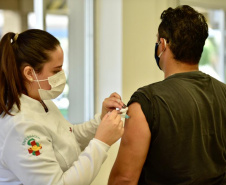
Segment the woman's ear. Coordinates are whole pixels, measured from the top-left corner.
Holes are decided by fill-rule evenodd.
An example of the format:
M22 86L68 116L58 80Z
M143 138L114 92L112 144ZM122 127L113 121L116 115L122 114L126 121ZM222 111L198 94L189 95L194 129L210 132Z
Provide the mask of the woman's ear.
M25 77L29 82L33 82L34 78L33 80L33 68L30 66L26 66L23 71L24 78Z

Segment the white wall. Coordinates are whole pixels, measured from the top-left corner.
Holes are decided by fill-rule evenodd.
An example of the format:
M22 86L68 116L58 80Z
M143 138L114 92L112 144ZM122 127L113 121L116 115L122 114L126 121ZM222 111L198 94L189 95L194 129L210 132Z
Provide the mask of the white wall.
M2 35L6 34L8 32L20 33L22 30L22 24L21 22L22 20L19 13L16 11L6 10L3 12L4 16L4 25L2 31Z
M122 0L96 0L94 4L95 6L94 14L95 16L95 32L94 30L95 36L94 44L95 52L94 56L95 66L95 112L99 112L101 109L102 101L112 93L115 92L122 94L122 80L121 82L122 76Z
M108 97L111 93L116 92L122 95L122 0L95 0L94 7L95 7L94 14L95 17L94 22L95 23L94 28L95 28L94 33L95 33L94 40L94 48L95 78L95 112L100 112L101 110L103 100ZM118 151L119 145L119 140L111 147L108 153L109 156L103 165L98 175L91 185L103 185L107 184L108 179L110 171L114 162Z
M138 88L151 83L158 81L163 80L163 72L159 70L154 58L154 52L155 44L157 40L156 35L158 30L158 26L160 22L160 16L163 10L167 9L169 7L175 7L179 4L178 0L158 0L153 1L147 0L124 0L123 3L123 80L123 97L126 103L128 102L133 92L135 92Z

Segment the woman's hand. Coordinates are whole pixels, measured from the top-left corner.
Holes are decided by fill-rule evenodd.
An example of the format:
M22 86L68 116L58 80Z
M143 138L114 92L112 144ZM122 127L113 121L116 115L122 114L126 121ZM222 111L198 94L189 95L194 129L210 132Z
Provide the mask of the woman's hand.
M113 110L113 111L106 114L103 118L99 126L98 126L95 138L109 145L110 146L116 142L122 136L124 132L123 122L121 119L121 117L116 110Z
M111 94L110 97L105 99L102 104L102 110L101 119L109 112L110 112L116 109L116 108L121 109L121 108L125 108L126 106L121 100L121 96L115 92Z

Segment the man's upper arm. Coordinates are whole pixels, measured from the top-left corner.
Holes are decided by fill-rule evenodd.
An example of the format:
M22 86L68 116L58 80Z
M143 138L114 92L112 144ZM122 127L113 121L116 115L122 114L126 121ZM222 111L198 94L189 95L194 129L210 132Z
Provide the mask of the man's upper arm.
M120 185L127 184L137 184L142 170L143 165L146 159L151 139L151 133L147 121L141 108L140 104L135 102L130 105L128 111L128 115L131 117L125 121L125 131L122 137L118 155L110 175L109 181L109 185L120 184Z

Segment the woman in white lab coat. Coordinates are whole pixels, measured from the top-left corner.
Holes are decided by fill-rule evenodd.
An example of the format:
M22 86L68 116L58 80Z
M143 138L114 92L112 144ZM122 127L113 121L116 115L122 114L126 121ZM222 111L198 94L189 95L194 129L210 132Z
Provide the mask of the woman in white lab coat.
M113 93L110 97L104 100L101 115L95 115L94 119L79 125L73 125L66 120L64 118L51 99L56 98L63 91L66 81L65 75L62 69L63 61L63 52L58 40L50 34L44 31L33 29L17 34L10 32L4 35L0 43L0 146L0 185L17 185L21 184L28 185L48 185L52 184L57 185L86 185L90 184L97 174L106 158L109 147L121 137L124 131L121 118L115 108L121 109L123 105L121 98L117 93Z

